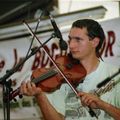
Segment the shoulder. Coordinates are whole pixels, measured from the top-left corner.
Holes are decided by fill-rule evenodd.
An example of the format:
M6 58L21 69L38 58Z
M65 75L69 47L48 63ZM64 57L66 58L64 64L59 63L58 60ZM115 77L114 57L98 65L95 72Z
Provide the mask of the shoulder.
M113 65L110 63L100 60L100 67L101 65L102 69L106 69L108 72L113 73L118 71L119 70L119 66Z

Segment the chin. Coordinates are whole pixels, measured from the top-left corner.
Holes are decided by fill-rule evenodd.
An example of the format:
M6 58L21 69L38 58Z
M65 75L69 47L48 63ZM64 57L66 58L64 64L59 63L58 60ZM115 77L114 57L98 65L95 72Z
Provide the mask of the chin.
M73 54L73 56L72 54L73 58L77 59L81 58L77 55Z

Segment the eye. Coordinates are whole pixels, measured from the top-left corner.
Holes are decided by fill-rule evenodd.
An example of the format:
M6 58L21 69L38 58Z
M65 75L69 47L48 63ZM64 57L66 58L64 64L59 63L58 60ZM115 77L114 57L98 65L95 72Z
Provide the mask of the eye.
M75 37L68 36L68 43L70 43L73 39L73 41L78 43L84 40L85 39L80 38L82 37L74 36Z
M78 37L73 38L77 41L75 42L79 42L83 40L83 39L79 37Z
M82 39L78 37L74 38L78 41L80 41Z

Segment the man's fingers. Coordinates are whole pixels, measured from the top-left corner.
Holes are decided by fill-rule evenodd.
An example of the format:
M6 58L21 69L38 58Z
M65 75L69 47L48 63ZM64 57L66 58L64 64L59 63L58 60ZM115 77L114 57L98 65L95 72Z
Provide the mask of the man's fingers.
M23 82L20 87L20 94L30 96L34 96L40 94L42 92L41 88L37 87L36 86L33 82L28 81L27 83Z

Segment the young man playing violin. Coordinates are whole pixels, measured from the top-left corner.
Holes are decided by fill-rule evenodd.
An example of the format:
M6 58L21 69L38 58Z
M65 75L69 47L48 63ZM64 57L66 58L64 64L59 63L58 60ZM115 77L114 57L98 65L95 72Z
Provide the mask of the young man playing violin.
M93 20L89 19L84 19L82 20L78 20L73 23L71 29L69 33L69 48L73 58L78 59L82 65L83 65L86 70L87 74L84 79L82 83L79 83L76 87L78 93L77 97L67 83L61 85L60 89L57 90L51 93L46 93L42 91L40 87L35 87L37 86L33 83L29 82L25 83L22 83L20 90L21 94L23 94L29 96L35 96L41 111L45 120L96 120L96 117L92 117L85 106L91 107L95 112L96 116L98 116L98 120L120 120L120 85L119 83L110 90L105 93L99 97L90 93L92 91L96 90L96 87L98 83L99 83L106 78L114 74L118 69L118 68L108 64L101 60L100 55L100 50L105 39L104 31L103 30L99 23ZM117 78L116 76L114 80L118 80L118 76Z

